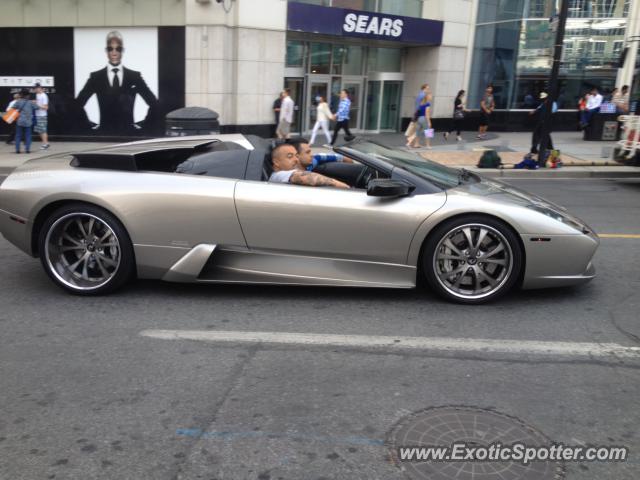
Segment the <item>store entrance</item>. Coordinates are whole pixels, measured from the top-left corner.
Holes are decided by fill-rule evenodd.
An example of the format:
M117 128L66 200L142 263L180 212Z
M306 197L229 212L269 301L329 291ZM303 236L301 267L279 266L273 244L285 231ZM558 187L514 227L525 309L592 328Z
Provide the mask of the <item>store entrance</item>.
M308 132L313 128L317 118L317 113L318 97L324 98L333 113L337 112L340 100L340 91L345 88L348 92L351 103L349 128L354 130L358 130L362 129L361 122L361 110L364 82L363 77L355 76L308 75L305 101L304 103L305 131Z
M389 131L398 131L400 119L400 109L402 94L402 86L403 82L399 80L389 80L382 79L378 80L370 80L367 85L367 89L365 121L365 129L372 132Z

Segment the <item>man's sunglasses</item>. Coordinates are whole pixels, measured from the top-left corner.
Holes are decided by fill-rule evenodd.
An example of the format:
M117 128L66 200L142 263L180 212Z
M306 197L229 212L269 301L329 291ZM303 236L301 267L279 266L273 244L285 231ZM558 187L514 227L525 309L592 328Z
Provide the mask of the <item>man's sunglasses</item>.
M110 52L115 51L119 52L120 54L123 50L123 47L121 46L114 47L108 46L107 48L106 46L106 51Z

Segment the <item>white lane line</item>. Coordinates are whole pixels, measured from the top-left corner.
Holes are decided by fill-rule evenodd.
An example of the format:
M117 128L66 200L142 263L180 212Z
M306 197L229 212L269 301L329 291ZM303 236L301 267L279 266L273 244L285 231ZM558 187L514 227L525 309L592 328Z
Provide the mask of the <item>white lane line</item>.
M221 343L238 343L313 346L371 348L383 348L387 350L429 350L455 352L494 353L516 354L605 357L610 356L640 358L640 347L626 347L618 344L607 343L553 342L517 340L504 340L461 338L349 335L273 332L217 331L175 330L143 330L140 335L153 338L169 340L190 340Z

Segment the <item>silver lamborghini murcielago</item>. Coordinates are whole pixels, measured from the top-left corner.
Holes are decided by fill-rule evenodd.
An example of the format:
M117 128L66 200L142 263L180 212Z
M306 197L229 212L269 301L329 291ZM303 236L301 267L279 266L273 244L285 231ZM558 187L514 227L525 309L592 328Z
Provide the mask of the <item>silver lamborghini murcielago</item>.
M0 186L0 230L4 237L28 254L39 257L46 272L60 286L73 294L104 294L121 286L134 277L179 282L249 283L359 287L414 288L421 277L440 295L455 302L474 304L492 300L521 285L524 289L574 285L590 281L595 275L592 259L600 241L592 229L560 207L533 195L467 171L447 168L405 151L358 139L335 150L355 161L320 164L316 171L351 185L349 190L266 182L271 172L271 141L235 134L140 141L89 151L56 155L29 161L10 174Z

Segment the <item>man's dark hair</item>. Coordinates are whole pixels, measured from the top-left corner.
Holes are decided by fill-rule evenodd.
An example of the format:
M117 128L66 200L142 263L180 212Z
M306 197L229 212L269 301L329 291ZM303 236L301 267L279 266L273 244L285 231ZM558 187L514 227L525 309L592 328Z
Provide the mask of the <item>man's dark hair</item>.
M284 143L280 143L276 145L275 146L272 150L271 153L272 161L276 154L280 149L281 149L286 146L292 146L297 149L294 144L293 146L291 143L286 142Z
M622 91L624 92L627 92L629 89L629 85L625 85L622 87Z
M291 91L290 88L285 88L282 90L288 94L286 95L290 95Z
M305 138L301 137L295 137L287 140L286 143L291 145L295 147L297 152L300 153L302 149L302 144L309 144L309 140Z
M30 96L30 92L28 89L24 88L20 90L20 94L21 98L26 99L28 99Z

